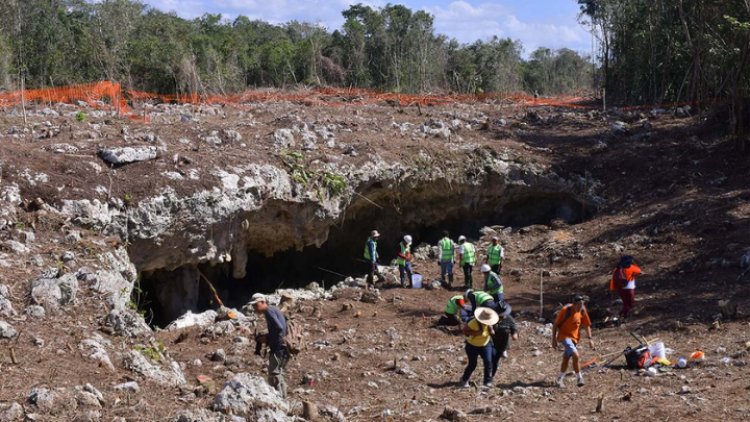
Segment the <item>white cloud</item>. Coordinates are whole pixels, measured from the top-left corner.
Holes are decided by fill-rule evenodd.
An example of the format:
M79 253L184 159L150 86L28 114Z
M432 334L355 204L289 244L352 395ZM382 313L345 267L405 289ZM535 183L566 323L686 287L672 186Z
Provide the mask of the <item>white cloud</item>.
M309 0L305 1L295 0L153 0L147 0L147 3L156 8L165 11L175 11L178 15L188 18L198 17L207 12L220 13L226 18L233 19L240 15L244 15L252 19L257 19L276 24L285 23L292 20L296 20L322 24L330 30L338 29L343 23L342 11L348 9L351 5L359 3L376 7L384 6L385 2L378 0L363 1L359 0Z
M470 43L478 39L487 40L494 36L521 40L527 54L542 46L558 49L566 47L585 52L589 49L590 38L585 29L576 23L564 24L556 24L524 22L504 6L494 3L481 3L475 5L466 1L460 0L451 3L444 7L439 6L427 7L426 10L435 16L436 31L455 38L462 42Z
M479 39L487 40L495 36L522 41L526 55L541 46L557 49L567 47L584 53L590 50L590 37L587 31L575 21L575 17L562 16L554 23L544 23L521 20L513 10L497 2L461 0L457 0L442 6L428 6L423 9L434 15L436 32L457 39L461 42L470 43ZM339 29L343 23L341 12L349 8L352 4L362 3L373 7L382 7L389 3L400 3L392 0L212 0L145 0L151 6L164 11L174 11L179 15L186 18L196 18L207 12L222 13L224 17L230 20L242 15L276 24L297 20L321 24L330 30Z

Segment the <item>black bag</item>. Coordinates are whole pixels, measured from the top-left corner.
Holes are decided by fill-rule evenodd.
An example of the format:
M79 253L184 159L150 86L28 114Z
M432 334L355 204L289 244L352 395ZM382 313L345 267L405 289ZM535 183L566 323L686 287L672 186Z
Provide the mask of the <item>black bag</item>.
M642 369L647 365L651 358L649 350L647 346L641 345L635 348L627 347L624 352L628 369Z

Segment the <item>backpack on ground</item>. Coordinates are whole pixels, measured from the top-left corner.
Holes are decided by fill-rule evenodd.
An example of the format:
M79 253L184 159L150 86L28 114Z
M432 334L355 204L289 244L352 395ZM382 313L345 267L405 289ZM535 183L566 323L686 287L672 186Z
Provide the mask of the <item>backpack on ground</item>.
M290 354L295 355L299 354L301 351L306 350L306 343L301 322L293 320L287 318L287 333L285 337L285 342L287 350Z
M627 347L624 352L628 369L641 369L647 366L651 359L651 355L649 351L648 346L641 345L635 348Z

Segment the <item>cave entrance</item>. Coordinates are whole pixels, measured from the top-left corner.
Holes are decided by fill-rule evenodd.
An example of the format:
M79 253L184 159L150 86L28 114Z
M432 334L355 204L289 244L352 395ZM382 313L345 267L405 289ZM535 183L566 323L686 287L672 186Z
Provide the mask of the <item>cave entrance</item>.
M153 326L164 327L187 311L199 312L218 307L202 275L211 281L225 305L238 308L246 304L254 292L271 293L277 289L302 287L314 281L328 287L348 276L361 277L366 271L367 264L362 257L365 243L370 231L375 228L382 233L378 247L381 257L380 264L387 264L395 258L402 235L407 233L413 236L415 246L424 243L434 245L441 238L443 230L449 230L453 239L463 234L472 239L478 238L480 229L485 226L499 225L518 228L535 224L548 224L557 218L573 225L590 217L593 209L587 212L583 204L570 195L560 194L517 195L497 206L497 201L457 201L453 198L441 198L409 205L376 207L357 204L347 209L347 216L344 222L330 228L327 239L322 245L280 251L268 256L252 251L248 252L245 278L233 279L232 263L183 266L171 271L159 270L141 274L138 303L147 314L147 321ZM378 202L389 203L381 197Z

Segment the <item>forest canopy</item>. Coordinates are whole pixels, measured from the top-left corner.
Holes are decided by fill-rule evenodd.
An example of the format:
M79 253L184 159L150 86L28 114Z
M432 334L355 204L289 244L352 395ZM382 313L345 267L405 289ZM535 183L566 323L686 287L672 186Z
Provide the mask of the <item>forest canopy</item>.
M345 20L342 27L331 31L316 24L295 21L276 25L242 16L230 21L217 14L206 14L196 19L188 20L132 0L105 0L98 2L79 0L6 0L0 11L0 89L16 90L23 74L27 87L37 88L107 80L119 82L128 88L165 93L193 94L238 92L253 87L286 87L297 84L357 87L400 92L449 91L467 93L523 91L545 95L586 91L591 90L594 68L589 58L569 49L553 50L542 48L531 52L525 60L520 41L497 37L465 44L435 32L433 16L424 11L414 11L402 5L392 4L376 9L358 3L341 12Z

